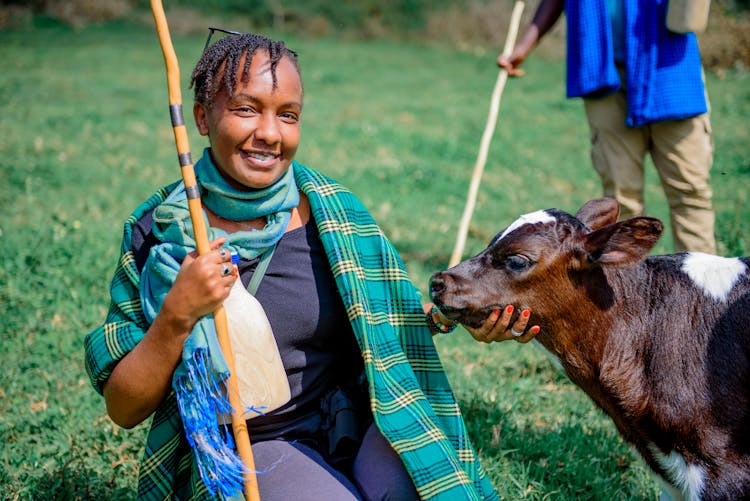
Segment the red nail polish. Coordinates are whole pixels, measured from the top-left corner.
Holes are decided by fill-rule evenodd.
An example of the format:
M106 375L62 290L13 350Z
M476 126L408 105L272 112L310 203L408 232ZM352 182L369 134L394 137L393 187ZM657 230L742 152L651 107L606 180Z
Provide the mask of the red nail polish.
M522 313L522 314L524 318L528 318L530 315L530 311L528 310L524 310Z
M492 313L493 316L499 316L499 310L495 309L494 309Z
M540 327L538 326L534 326L530 329L533 334L537 334L540 330Z
M507 314L511 314L513 312L514 308L514 306L512 305L508 305L506 308L506 312Z

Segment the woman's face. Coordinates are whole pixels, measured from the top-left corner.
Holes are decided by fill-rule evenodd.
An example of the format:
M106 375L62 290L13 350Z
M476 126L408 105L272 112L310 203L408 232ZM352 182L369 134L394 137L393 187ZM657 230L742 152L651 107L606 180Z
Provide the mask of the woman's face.
M213 161L228 182L238 189L261 189L271 185L287 171L296 153L299 143L303 92L300 76L294 64L286 57L280 60L276 68L277 86L274 90L268 54L263 49L254 54L249 71L249 79L246 83L238 80L234 96L230 100L224 87L216 94L210 107L199 103L194 104L194 116L200 133L209 137ZM240 72L244 63L244 58L239 65Z

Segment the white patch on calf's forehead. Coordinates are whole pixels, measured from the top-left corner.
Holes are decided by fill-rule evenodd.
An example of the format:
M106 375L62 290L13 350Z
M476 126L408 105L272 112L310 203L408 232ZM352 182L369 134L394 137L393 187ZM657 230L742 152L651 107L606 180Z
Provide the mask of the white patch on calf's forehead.
M746 274L747 266L739 258L728 258L697 252L690 252L684 259L681 270L689 276L698 287L702 289L708 295L720 301L726 301L730 292L741 275Z
M527 224L554 222L556 219L544 210L540 210L531 213L525 214L521 216L509 226L504 231L500 236L499 239L503 238L513 231Z

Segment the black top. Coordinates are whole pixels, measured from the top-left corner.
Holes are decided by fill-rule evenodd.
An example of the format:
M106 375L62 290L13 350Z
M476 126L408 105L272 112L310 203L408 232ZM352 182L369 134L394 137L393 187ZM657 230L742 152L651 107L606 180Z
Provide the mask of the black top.
M255 441L281 436L307 435L318 431L325 416L321 415L322 399L339 386L356 381L363 370L362 358L334 280L316 225L312 218L305 226L285 233L279 242L255 296L264 308L275 337L289 382L291 393L290 402L267 415L256 417L248 421L249 434ZM151 232L152 216L150 211L134 227L132 242L138 268L143 269L150 247L159 243ZM243 284L247 287L259 260L241 260L238 266Z

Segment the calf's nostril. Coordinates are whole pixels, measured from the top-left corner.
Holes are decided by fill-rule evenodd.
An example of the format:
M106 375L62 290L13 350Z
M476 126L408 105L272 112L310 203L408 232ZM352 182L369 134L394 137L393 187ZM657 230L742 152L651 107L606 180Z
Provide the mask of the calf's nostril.
M439 278L435 277L430 280L430 292L432 296L442 293L445 289L445 281Z

